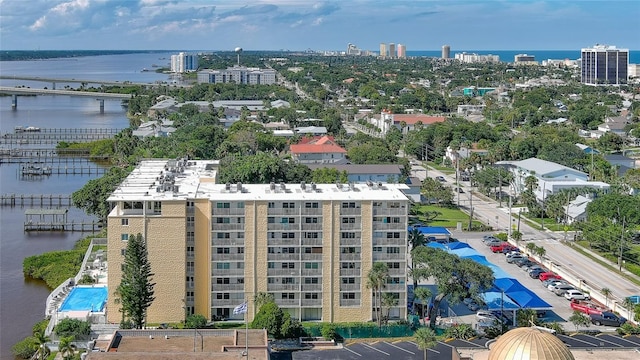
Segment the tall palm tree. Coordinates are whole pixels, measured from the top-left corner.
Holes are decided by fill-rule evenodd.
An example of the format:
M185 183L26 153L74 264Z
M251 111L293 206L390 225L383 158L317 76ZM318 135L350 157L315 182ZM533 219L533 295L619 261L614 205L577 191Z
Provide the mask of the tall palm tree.
M33 333L34 341L35 345L37 345L37 349L34 355L37 359L42 360L46 359L50 353L50 349L46 344L51 341L49 337L45 335L44 331L38 331Z
M427 327L422 327L417 330L414 334L416 342L418 348L424 350L424 360L428 360L428 349L436 346L437 342L436 334L431 328Z
M397 306L399 302L399 299L395 297L393 293L385 292L382 296L382 306L387 309L387 312L386 316L387 322L390 317L390 309L393 307Z
M624 299L622 305L627 311L627 319L632 320L631 317L631 311L634 307L635 305L631 297L627 297L625 298Z
M427 303L427 299L431 297L432 293L428 288L424 287L420 287L418 288L414 288L414 298L419 298L422 304L421 319L425 318L424 317L425 305L429 305ZM415 303L414 301L414 305L415 307Z
M600 291L603 296L605 296L605 306L609 307L608 306L608 301L609 297L612 293L612 292L609 288L605 287L600 290Z
M413 251L415 249L419 246L424 246L425 242L425 238L423 233L422 233L417 229L412 229L408 235L408 242L410 246L409 251ZM410 272L412 276L413 282L413 290L417 289L419 278L414 276L413 275L413 270L415 267L415 263L412 256L410 267ZM412 307L412 312L416 313L415 312L415 301Z
M66 337L62 337L58 346L58 350L62 355L65 360L73 358L73 356L77 348L76 347L72 342L73 342L74 338L73 336L70 336Z
M386 285L387 281L389 278L389 270L387 264L380 262L375 262L368 273L366 287L372 289L374 296L374 304L378 326L381 326L381 306L382 290Z

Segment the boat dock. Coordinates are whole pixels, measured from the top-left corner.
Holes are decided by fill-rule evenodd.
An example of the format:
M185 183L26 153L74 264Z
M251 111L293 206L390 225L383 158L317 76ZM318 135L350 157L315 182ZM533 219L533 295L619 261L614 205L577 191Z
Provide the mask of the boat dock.
M26 219L23 226L25 232L40 231L69 231L92 232L96 232L102 230L102 225L99 221L85 222L77 222L73 221L69 222L67 219L68 209L26 209L25 214Z
M113 138L122 129L104 128L93 129L81 128L71 128L69 129L41 129L38 131L20 131L12 133L4 133L0 141L5 144L55 144L63 141L68 142L88 142Z
M94 166L53 166L23 165L20 170L22 176L40 176L56 174L57 175L101 175L106 173L107 169Z
M22 206L61 207L69 207L73 206L71 194L0 194L0 206L8 206L13 207L17 206L24 207Z

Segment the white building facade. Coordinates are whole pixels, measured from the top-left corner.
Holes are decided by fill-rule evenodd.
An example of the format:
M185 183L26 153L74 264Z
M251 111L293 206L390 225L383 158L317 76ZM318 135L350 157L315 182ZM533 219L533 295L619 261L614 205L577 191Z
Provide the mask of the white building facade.
M171 71L175 73L183 73L191 71L194 71L198 69L199 63L197 55L188 54L183 52L178 53L180 54L175 55L171 55Z
M198 83L227 83L250 84L254 85L263 84L274 84L276 81L276 71L272 69L249 68L241 66L236 66L221 70L216 70L208 69L198 72L197 77Z

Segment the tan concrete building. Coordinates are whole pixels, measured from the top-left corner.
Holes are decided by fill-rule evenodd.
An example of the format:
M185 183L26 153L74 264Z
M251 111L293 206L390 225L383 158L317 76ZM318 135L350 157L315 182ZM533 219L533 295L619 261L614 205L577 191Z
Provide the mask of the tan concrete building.
M151 160L142 162L112 194L108 200L114 206L108 218L108 244L109 278L108 321L119 322L121 316L113 291L120 284L121 266L129 235L141 233L146 240L155 284L155 300L148 310L147 321L151 323L178 322L194 312L209 318L243 319L243 314L233 315L233 308L249 299L248 319L252 320L256 310L252 300L256 293L265 292L273 294L278 305L299 320L320 320L329 322L366 321L374 319L375 313L372 291L366 287L366 276L374 262L386 262L390 270L390 280L383 291L393 293L398 299L398 305L390 310L390 318L404 318L406 314L407 225L409 201L402 191L407 185L377 183L353 184L215 184L215 161Z

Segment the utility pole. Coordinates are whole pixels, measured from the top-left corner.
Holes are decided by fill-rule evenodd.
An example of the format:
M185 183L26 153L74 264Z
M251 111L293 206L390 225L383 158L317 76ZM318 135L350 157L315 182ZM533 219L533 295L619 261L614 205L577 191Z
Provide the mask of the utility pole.
M622 271L623 257L623 250L625 222L625 218L623 216L622 229L621 237L620 241L619 258L618 264L619 262L619 271Z
M460 206L460 194L461 188L459 184L459 153L457 157L456 155L456 187L457 199L457 203L458 209Z
M472 199L473 197L472 192L474 191L470 190L469 193L470 209L469 222L468 227L468 231L471 231L472 229L473 210L473 206Z

